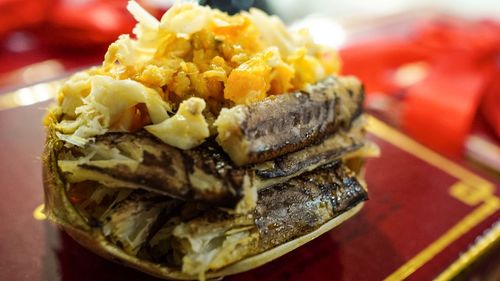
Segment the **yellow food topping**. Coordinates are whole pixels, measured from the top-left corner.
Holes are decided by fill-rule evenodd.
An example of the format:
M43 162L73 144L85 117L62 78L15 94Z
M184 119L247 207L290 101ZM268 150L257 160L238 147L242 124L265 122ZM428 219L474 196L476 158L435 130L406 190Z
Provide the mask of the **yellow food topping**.
M110 46L103 65L99 71L116 79L124 79L129 78L143 83L150 87L164 92L166 99L177 104L189 96L210 97L222 102L229 102L235 104L245 104L261 100L270 95L284 93L300 89L323 78L329 74L336 73L339 69L338 59L335 53L313 43L307 32L289 32L278 18L256 9L230 16L220 11L190 3L176 4L166 12L161 21L157 21L134 2L129 2L129 9L138 22L134 30L137 40L124 35Z
M101 75L87 75L83 74L74 76L62 88L59 97L63 114L65 114L64 119L59 122L56 127L59 137L67 142L80 146L84 145L90 138L110 131L133 131L134 121L137 111L147 111L147 119L157 124L168 118L169 106L157 92L133 80L117 80ZM78 94L83 97L77 99Z
M203 99L193 97L180 103L179 109L174 116L158 124L146 126L145 129L149 132L157 137L164 142L173 146L183 149L190 149L202 143L209 135L208 125L202 113L202 112L205 107L205 103Z
M176 3L158 20L133 1L129 1L127 8L138 22L133 31L135 36L123 35L109 46L102 65L77 74L67 81L61 90L58 100L64 118L58 129L62 139L81 146L88 139L109 131L133 131L146 126L164 141L181 148L198 144L209 126L205 120L201 121L203 114L209 120L215 119L221 108L241 104L247 104L261 100L270 95L281 94L301 89L339 71L340 64L336 52L315 44L306 31L292 32L287 29L281 20L256 9L231 16L220 11L192 3ZM189 129L183 133L185 144L172 140L173 136L167 136L172 130L173 124L179 124L180 115L177 121L168 121L173 112L181 110L183 102L193 97L202 98L205 111L197 116L199 132ZM194 136L188 140L184 137L190 134ZM161 128L167 131L160 132Z

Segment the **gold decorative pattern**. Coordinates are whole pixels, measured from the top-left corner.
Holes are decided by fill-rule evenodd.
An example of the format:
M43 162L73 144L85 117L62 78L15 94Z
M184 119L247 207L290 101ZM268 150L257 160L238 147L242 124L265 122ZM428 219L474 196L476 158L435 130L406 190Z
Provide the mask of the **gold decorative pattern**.
M470 185L464 182L459 181L451 186L449 189L449 192L451 196L468 205L472 207L478 204L486 201L494 196L494 186L490 185Z
M392 274L385 278L385 280L403 280L421 267L448 246L480 223L500 209L500 200L497 198L492 198L472 211L472 212L462 219L440 237L407 262Z
M476 175L468 170L433 151L393 128L372 116L368 116L368 131L374 135L424 161L440 169L454 177L459 179L472 185L478 184L494 186L492 183Z
M456 276L461 272L467 267L469 266L482 255L486 252L492 247L493 247L494 243L500 239L500 222L498 222L483 236L470 248L464 253L435 279L435 281L442 281L449 280Z
M448 246L483 221L500 210L500 199L494 196L494 185L490 182L478 176L464 168L422 145L372 116L368 116L368 131L383 140L442 170L452 176L461 180L450 187L449 191L452 196L467 205L472 206L482 203L469 214L462 219L446 232L415 256L400 267L394 272L384 279L387 280L403 280L420 268ZM487 248L500 238L498 233L493 233L490 239L485 239L477 248L472 248L446 269L439 276L440 280L448 280L452 278L479 257L482 250Z

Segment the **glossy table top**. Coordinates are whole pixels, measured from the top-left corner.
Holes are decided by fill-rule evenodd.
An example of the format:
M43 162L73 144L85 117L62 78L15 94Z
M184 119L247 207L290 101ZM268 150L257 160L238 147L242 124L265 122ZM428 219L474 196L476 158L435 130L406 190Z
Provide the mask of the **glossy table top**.
M500 207L498 182L489 181L423 147L375 118L370 117L369 137L380 146L382 153L381 157L368 160L366 166L366 180L368 184L370 199L360 213L343 224L304 246L260 268L224 279L229 280L373 280L400 280L407 277L412 280L428 280L439 276L445 278L455 274L475 259L482 252L467 250L479 247L488 248L499 238L499 225L493 223L498 220ZM47 221L37 220L34 211L43 201L40 155L44 145L44 131L41 120L49 103L45 102L23 107L0 110L0 214L0 280L157 280L152 277L105 260L87 251ZM461 252L469 253L467 257L459 259Z

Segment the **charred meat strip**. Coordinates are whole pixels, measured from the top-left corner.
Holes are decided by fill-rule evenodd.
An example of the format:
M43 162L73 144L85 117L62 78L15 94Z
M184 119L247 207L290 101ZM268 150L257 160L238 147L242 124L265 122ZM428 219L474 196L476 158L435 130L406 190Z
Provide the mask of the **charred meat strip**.
M190 150L181 150L164 143L144 131L135 134L119 133L110 133L97 137L93 144L83 149L74 147L60 154L58 164L67 181L72 183L90 180L99 182L109 187L143 189L177 198L207 202L223 207L234 208L246 194L245 190L258 190L274 184L283 182L293 177L340 158L347 153L357 150L363 146L362 125L356 124L348 131L341 131L322 142L259 164L239 167L233 163L214 141L209 141L200 146Z
M178 240L176 250L180 252L183 257L183 271L191 273L203 272L207 270L215 270L249 256L260 253L311 232L332 219L354 207L361 202L367 199L367 193L357 180L353 172L349 171L340 161L322 167L286 182L272 186L259 192L259 200L256 208L251 215L232 216L214 209L207 211L201 216L189 221L181 223L172 230L170 237Z
M271 186L259 192L259 200L253 213L242 215L231 214L212 206L182 201L159 195L141 191L128 192L127 198L116 200L125 189L110 189L102 186L93 190L94 194L86 194L86 200L96 202L74 205L82 213L88 213L89 205L100 204L99 208L107 211L94 218L98 220L93 226L100 229L107 240L129 253L151 261L179 267L186 273L196 274L210 270L216 270L250 256L258 254L316 230L322 225L367 199L367 193L357 180L354 174L341 161L337 161L319 168L283 183ZM115 199L103 200L103 194Z
M330 76L325 79L309 87L309 89L294 93L275 96L266 99L249 105L238 105L231 108L222 110L215 123L218 131L217 141L237 165L262 162L290 152L296 151L321 140L342 128L347 129L355 118L361 114L364 95L363 85L355 77L338 77Z
M367 193L357 180L354 173L350 171L339 162L322 167L312 172L286 182L261 191L259 195L259 201L254 212L255 223L258 227L261 239L260 246L266 249L278 245L309 232L331 219L348 210L367 198Z
M242 169L233 169L226 155L217 147L208 143L191 150L182 150L163 143L144 131L135 134L123 133L110 133L97 137L93 144L83 149L75 147L60 154L58 164L66 179L70 183L90 180L99 182L109 187L120 187L138 189L144 189L160 194L183 199L199 200L217 203L221 205L234 206L241 197L241 192L246 171ZM107 153L114 149L114 153Z

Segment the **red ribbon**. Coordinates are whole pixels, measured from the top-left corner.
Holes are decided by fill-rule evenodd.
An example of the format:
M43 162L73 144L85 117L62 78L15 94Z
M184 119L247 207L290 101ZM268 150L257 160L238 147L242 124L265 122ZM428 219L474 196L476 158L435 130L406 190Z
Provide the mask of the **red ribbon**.
M445 154L459 156L462 152L464 141L471 128L476 114L481 113L500 138L500 24L492 21L470 21L455 19L446 19L415 25L407 34L388 34L350 45L340 51L344 64L344 73L357 75L364 81L369 99L371 95L382 93L401 100L400 122L404 130L421 142ZM426 65L424 78L408 85L402 84L397 78L397 73L406 66L416 62ZM396 110L391 107L385 110Z

